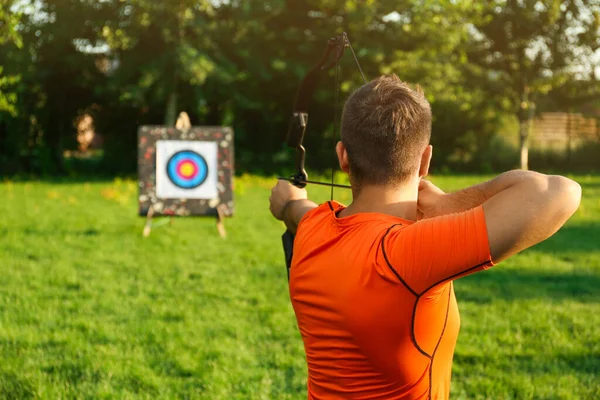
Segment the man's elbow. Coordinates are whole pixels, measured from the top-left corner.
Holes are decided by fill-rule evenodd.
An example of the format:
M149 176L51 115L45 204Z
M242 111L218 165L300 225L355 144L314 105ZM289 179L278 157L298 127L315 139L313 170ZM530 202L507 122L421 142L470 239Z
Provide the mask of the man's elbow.
M572 216L578 209L581 201L582 189L578 183L571 179L562 176L554 175L549 177L548 187L551 192L553 202L556 208L556 212L562 216L566 220Z

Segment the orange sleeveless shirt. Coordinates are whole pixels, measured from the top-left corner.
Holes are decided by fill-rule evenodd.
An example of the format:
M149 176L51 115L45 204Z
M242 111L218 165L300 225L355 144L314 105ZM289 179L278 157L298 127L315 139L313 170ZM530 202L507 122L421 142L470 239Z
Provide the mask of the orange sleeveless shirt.
M345 207L332 200L308 212L300 223L295 240L293 261L290 277L290 296L304 344L308 369L308 399L449 399L452 360L460 324L459 315L452 280L492 266L484 215L482 206L460 213L414 222L378 213L364 213L338 219L337 213Z

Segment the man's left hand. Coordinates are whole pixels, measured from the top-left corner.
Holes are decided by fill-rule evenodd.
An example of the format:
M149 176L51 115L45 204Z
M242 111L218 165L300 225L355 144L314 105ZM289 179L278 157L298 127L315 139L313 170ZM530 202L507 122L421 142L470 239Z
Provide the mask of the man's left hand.
M308 198L306 189L301 189L284 180L279 180L276 185L272 188L271 195L269 199L270 203L270 210L273 216L277 219L283 221L286 207L291 201L300 200L304 200Z

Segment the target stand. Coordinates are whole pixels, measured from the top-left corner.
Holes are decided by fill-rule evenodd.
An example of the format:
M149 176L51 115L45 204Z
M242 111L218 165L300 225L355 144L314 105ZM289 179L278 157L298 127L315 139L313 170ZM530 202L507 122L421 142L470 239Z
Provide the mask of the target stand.
M224 238L226 234L223 222L225 218L233 216L234 211L233 192L233 130L229 127L195 126L181 126L178 121L177 127L151 126L140 126L138 134L139 215L147 217L143 233L147 237L152 229L172 222L172 217L212 216L216 218L219 235ZM154 218L160 216L168 217L167 222L155 222Z

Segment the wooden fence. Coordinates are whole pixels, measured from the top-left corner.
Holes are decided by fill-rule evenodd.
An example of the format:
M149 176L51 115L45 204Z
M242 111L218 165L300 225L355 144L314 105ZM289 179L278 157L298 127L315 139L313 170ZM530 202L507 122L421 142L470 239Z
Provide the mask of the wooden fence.
M533 120L530 141L530 147L535 149L546 150L563 151L567 153L590 142L600 142L600 119L596 118L588 118L581 114L571 113L543 113Z

